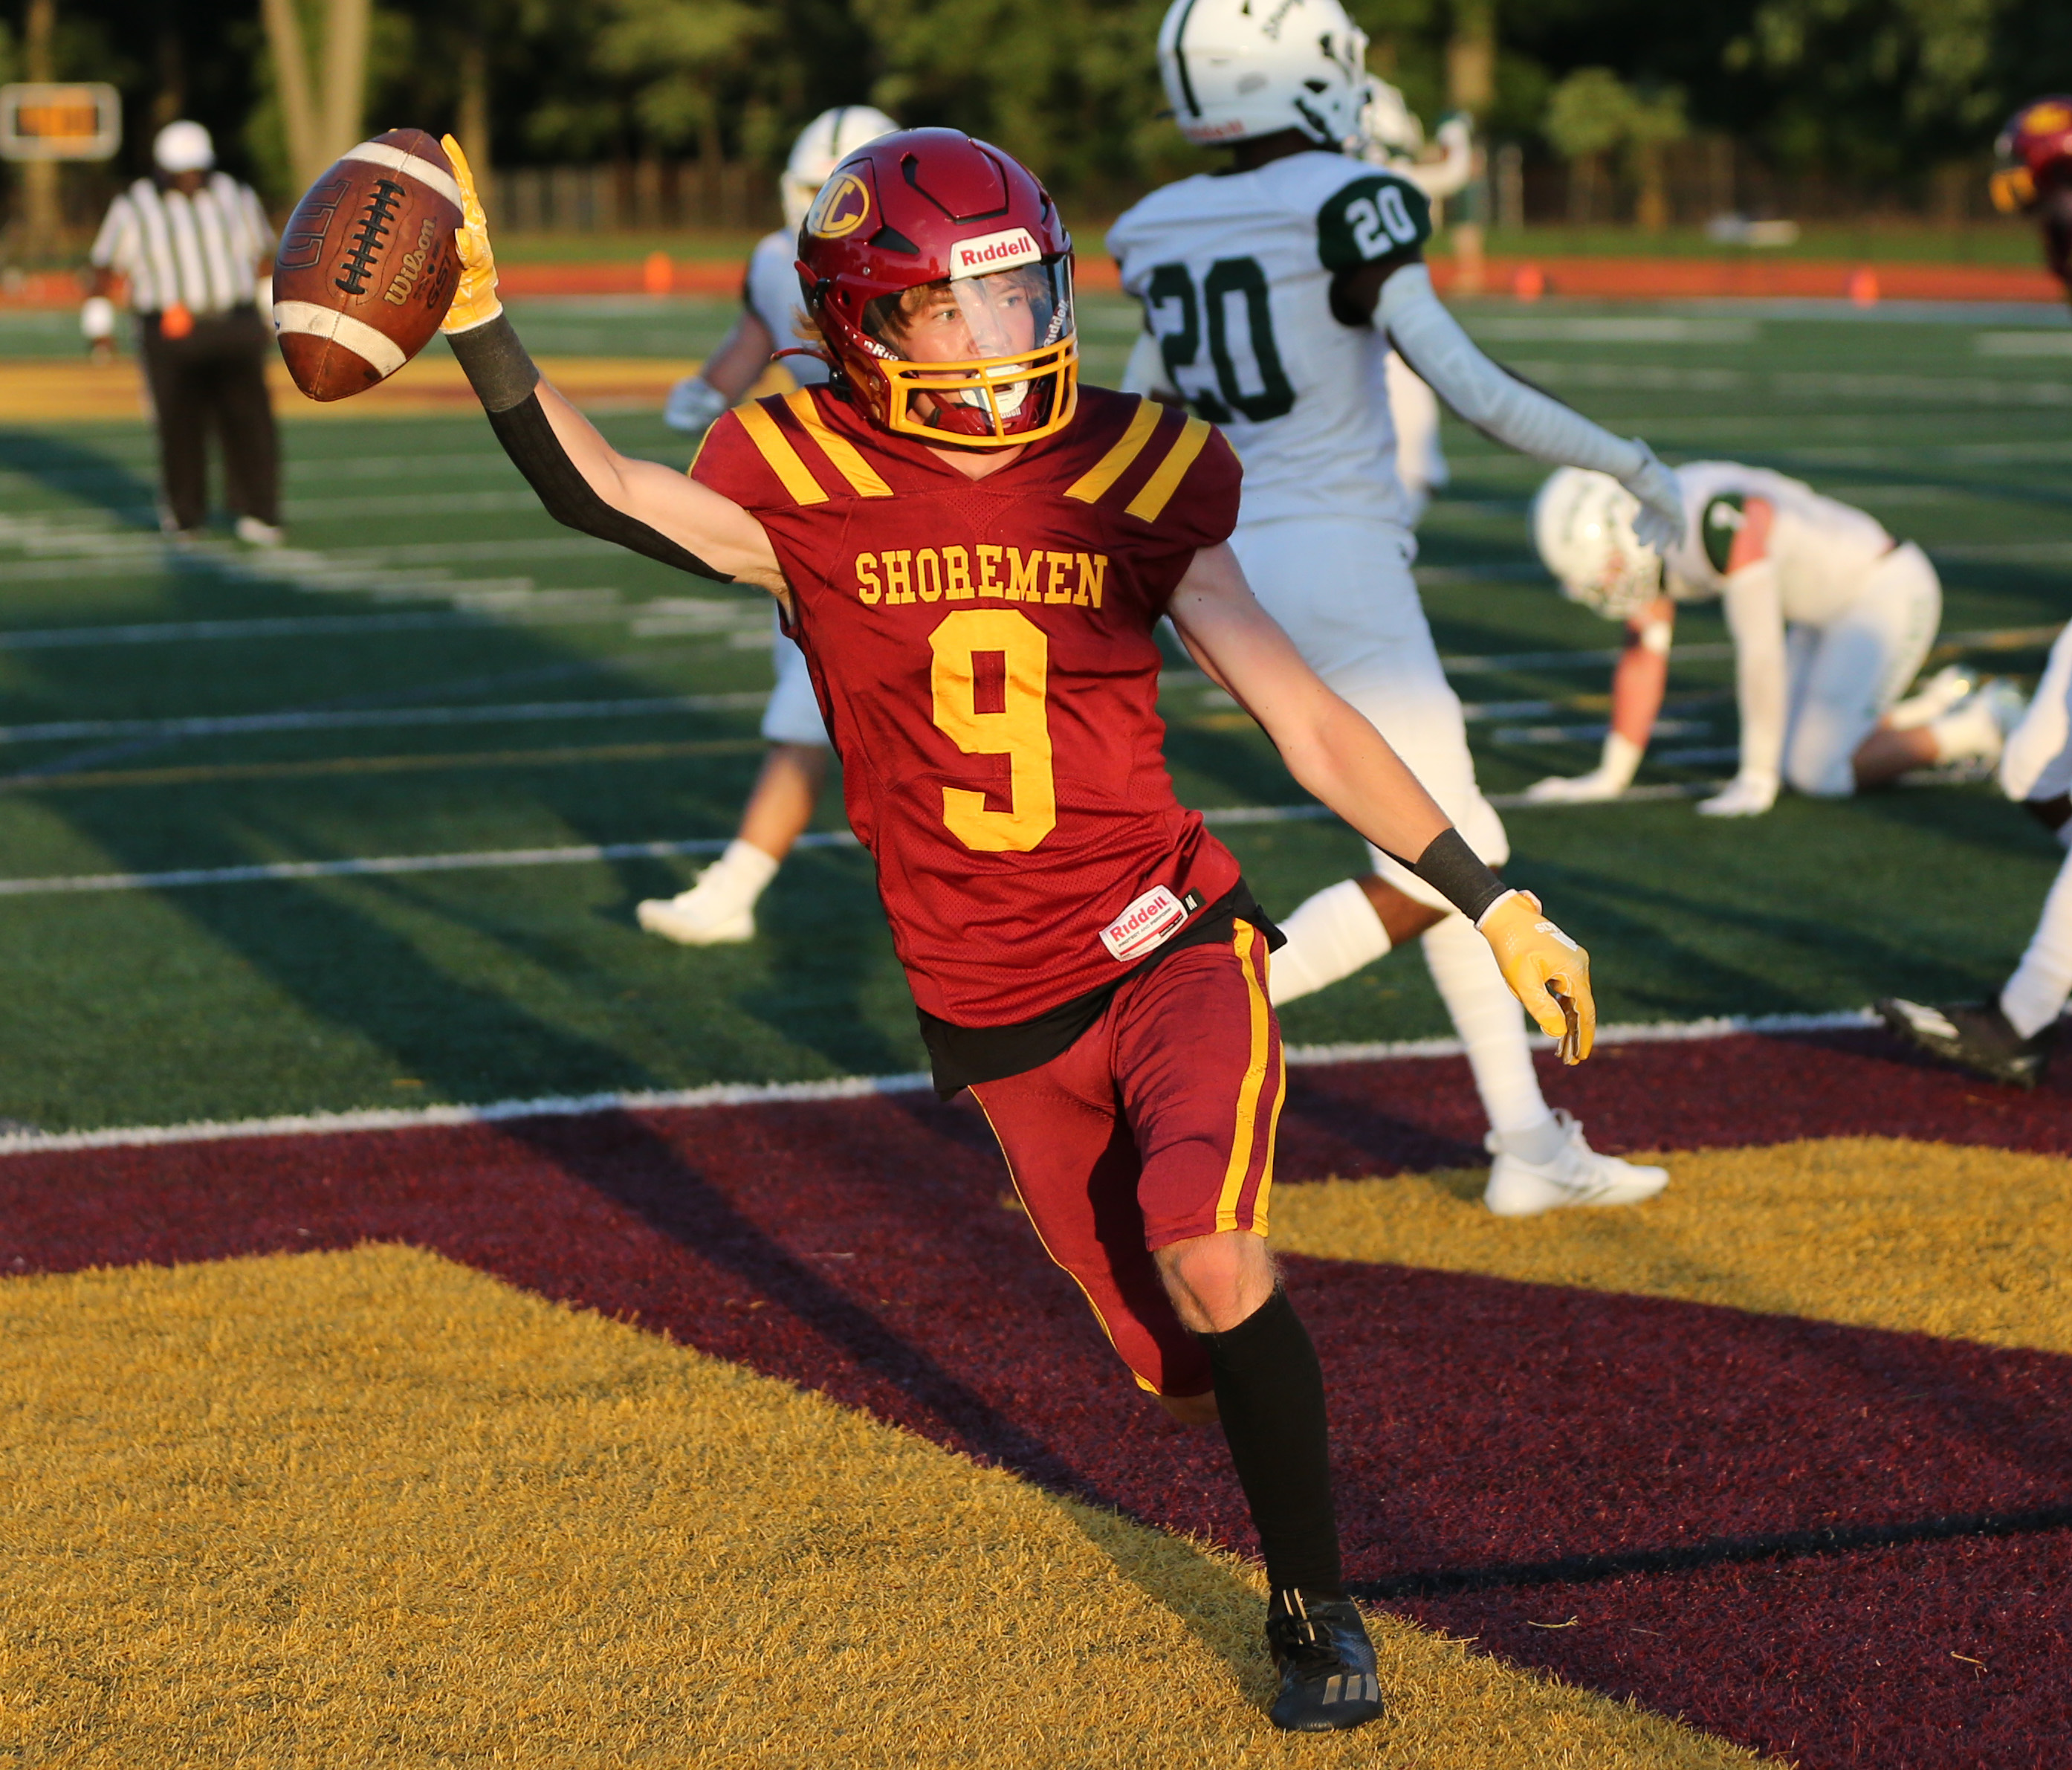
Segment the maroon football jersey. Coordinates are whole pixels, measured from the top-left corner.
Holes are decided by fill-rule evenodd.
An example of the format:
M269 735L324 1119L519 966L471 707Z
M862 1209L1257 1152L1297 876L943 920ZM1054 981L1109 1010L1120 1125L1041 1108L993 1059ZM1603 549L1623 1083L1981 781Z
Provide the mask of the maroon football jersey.
M1071 425L976 484L916 443L878 431L826 387L740 407L713 426L691 470L695 478L754 513L768 533L793 594L796 630L842 764L849 823L876 862L880 894L918 1006L943 1020L975 1028L1022 1022L1120 977L1185 921L1184 899L1211 903L1237 883L1236 862L1176 798L1163 757L1153 628L1196 550L1225 540L1235 523L1241 470L1226 441L1207 423L1135 397L1084 388Z

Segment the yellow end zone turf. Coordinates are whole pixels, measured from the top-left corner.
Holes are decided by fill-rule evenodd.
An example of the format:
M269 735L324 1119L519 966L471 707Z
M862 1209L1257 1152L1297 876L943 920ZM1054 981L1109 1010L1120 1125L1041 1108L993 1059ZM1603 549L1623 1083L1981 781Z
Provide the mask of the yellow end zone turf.
M1231 1560L985 1469L832 1402L409 1249L352 1251L0 1281L0 1509L10 1552L0 1566L0 1762L87 1767L480 1764L1178 1766L1376 1764L1470 1767L1721 1766L1757 1761L1734 1747L1651 1714L1525 1673L1388 1617L1376 1629L1392 1719L1341 1740L1287 1739L1265 1723L1260 1582Z
M0 361L0 422L11 424L141 418L146 412L138 360L130 356L105 364L80 358ZM458 364L445 352L434 352L417 358L388 381L346 400L320 404L302 395L288 378L284 364L270 354L265 364L276 415L282 418L342 416L359 418L466 414L479 408ZM699 367L698 359L546 356L537 359L542 373L578 404L598 410L660 410L673 382ZM791 391L798 385L780 364L767 370L752 392L758 397Z
M1272 1201L1274 1245L1282 1251L1676 1299L2060 1352L2072 1349L2072 1160L1994 1149L1874 1138L1847 1138L1644 1158L1667 1163L1672 1176L1667 1192L1638 1208L1570 1210L1523 1220L1494 1218L1478 1203L1484 1169L1276 1188Z

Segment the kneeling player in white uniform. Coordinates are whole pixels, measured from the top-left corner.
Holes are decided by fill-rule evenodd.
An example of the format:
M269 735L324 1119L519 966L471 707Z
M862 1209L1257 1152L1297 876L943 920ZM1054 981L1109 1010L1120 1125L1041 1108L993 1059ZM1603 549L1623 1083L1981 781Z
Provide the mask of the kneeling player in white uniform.
M642 928L685 945L747 941L754 933L754 906L812 816L828 773L830 748L803 654L779 628L775 637L775 685L760 727L770 747L734 839L718 861L701 872L693 887L672 898L644 900L636 912ZM795 145L780 184L787 225L763 237L754 247L744 283L742 310L731 331L698 373L678 382L669 394L664 419L675 430L697 436L750 392L776 354L796 343L798 233L822 183L846 155L898 126L882 113L870 107L841 107L824 113L805 128ZM802 387L826 381L829 371L816 356L786 356L784 364Z
M1676 469L1688 522L1684 540L1663 552L1642 544L1633 530L1638 501L1607 475L1564 468L1550 477L1534 502L1533 534L1542 559L1571 599L1627 624L1628 644L1614 673L1611 725L1597 768L1578 777L1548 777L1527 791L1541 803L1616 798L1633 780L1662 702L1676 602L1721 599L1734 645L1741 731L1739 768L1733 782L1696 808L1709 817L1752 816L1770 810L1783 782L1808 796L1839 798L1936 764L1994 763L2022 702L2012 685L1946 669L1907 702L1898 698L1925 660L1940 623L1942 590L1934 568L1917 545L1897 542L1874 518L1774 471L1728 462L1696 462Z
M1460 113L1441 119L1434 142L1428 146L1421 123L1396 88L1376 78L1361 115L1359 155L1370 164L1391 170L1414 183L1435 204L1457 194L1474 176L1474 148L1470 122ZM1383 355L1386 393L1396 438L1396 469L1412 504L1408 521L1415 528L1433 494L1449 484L1450 469L1441 445L1439 405L1435 394L1396 351Z
M1143 301L1150 339L1132 360L1137 391L1166 391L1225 429L1246 470L1234 546L1257 594L1314 668L1386 735L1485 862L1499 866L1509 854L1503 827L1477 788L1460 705L1445 679L1409 570L1415 548L1380 369L1392 343L1455 410L1493 436L1544 460L1584 463L1618 474L1647 504L1646 530L1667 543L1681 534L1676 484L1642 442L1621 439L1508 375L1481 353L1435 298L1420 249L1430 230L1428 200L1414 183L1348 153L1367 90L1364 39L1334 0L1284 0L1269 10L1234 0L1179 0L1166 14L1158 47L1166 86L1182 130L1201 145L1234 144L1234 165L1159 190L1124 216L1108 237L1127 290ZM1416 936L1466 1047L1492 1128L1488 1206L1503 1214L1527 1214L1562 1204L1627 1203L1658 1192L1667 1175L1592 1152L1571 1117L1551 1112L1541 1094L1522 1018L1475 930L1396 858L1375 850L1372 875L1333 886L1282 920L1289 942L1273 957L1270 994L1281 1004L1343 978Z

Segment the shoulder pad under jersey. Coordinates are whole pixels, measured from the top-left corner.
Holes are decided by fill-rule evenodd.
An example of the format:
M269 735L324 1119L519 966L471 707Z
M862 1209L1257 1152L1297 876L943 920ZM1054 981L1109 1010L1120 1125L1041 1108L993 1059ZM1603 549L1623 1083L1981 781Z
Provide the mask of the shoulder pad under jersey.
M1409 180L1386 171L1366 171L1344 183L1324 202L1317 216L1319 258L1326 270L1344 270L1423 245L1432 233L1430 200Z

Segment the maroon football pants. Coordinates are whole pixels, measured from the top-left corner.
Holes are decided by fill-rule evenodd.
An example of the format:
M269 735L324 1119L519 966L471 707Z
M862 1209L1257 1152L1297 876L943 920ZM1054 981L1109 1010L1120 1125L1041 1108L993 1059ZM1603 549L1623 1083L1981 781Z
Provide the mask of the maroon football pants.
M1268 943L1260 931L1239 920L1232 941L1189 947L1120 988L1103 1015L1067 1051L1036 1069L972 1088L1000 1141L1016 1188L1049 1255L1078 1282L1109 1340L1146 1389L1174 1397L1204 1394L1212 1387L1207 1351L1181 1324L1157 1274L1154 1252L1174 1243L1224 1230L1266 1234L1274 1136L1285 1088L1280 1033L1266 994Z

